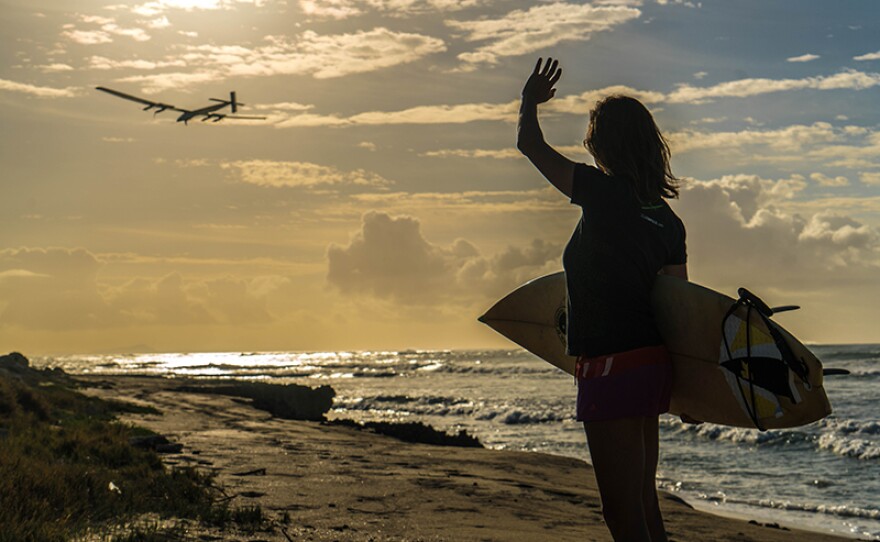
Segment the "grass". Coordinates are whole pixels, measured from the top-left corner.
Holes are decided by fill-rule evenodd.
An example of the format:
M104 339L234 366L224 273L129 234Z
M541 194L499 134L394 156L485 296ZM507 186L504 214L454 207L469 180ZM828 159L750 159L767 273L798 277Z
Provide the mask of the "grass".
M267 521L259 508L231 508L216 486L212 475L190 468L167 469L154 451L131 447L130 437L146 434L146 430L125 425L113 420L119 412L140 409L129 405L103 401L82 395L49 374L40 379L16 377L0 370L0 527L0 542L66 542L102 526L124 525L141 515L152 514L162 518L188 518L213 526L222 527L231 524L243 529L258 529ZM163 533L158 529L139 529L127 535L135 538L114 537L113 540L164 540L180 538L169 532Z

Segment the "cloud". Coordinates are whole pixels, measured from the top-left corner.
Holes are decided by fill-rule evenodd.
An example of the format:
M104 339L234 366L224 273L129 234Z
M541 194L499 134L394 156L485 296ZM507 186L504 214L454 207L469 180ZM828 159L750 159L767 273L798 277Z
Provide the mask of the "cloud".
M293 111L301 111L313 109L315 105L307 104L303 104L296 102L277 102L279 103L261 104L256 104L252 107L257 110L270 110Z
M810 145L819 145L843 140L846 135L843 130L834 128L831 124L824 122L817 122L810 125L794 125L771 130L746 130L730 132L708 132L692 130L686 130L670 133L668 137L672 151L677 154L698 150L715 149L726 149L759 146L778 152L797 152Z
M796 288L804 292L828 288L828 274L831 270L838 284L864 280L880 271L880 237L875 229L841 213L825 209L807 216L782 210L806 187L805 179L797 176L788 179L772 180L749 175L733 175L707 181L688 182L683 188L681 199L676 206L688 229L688 243L694 280L701 283L701 277L712 277L718 287L734 290L737 286L755 284L766 290L788 291Z
M129 28L119 26L114 19L100 16L90 15L80 15L79 20L84 23L98 25L100 29L95 29L83 30L77 29L72 25L64 25L69 28L62 33L62 36L76 43L84 45L93 45L109 43L113 41L112 35L125 36L139 42L149 41L152 37L142 28ZM154 21L147 24L154 24ZM154 29L159 27L152 26Z
M347 186L367 187L383 189L393 183L377 174L360 169L346 172L333 167L304 162L260 160L241 160L229 162L221 162L220 167L226 170L234 170L237 176L244 182L266 187L297 187L314 189Z
M853 60L860 61L865 61L880 60L880 51L876 51L878 52L868 53L864 54L853 57Z
M233 10L242 5L261 7L267 4L267 0L156 0L134 5L118 4L106 6L106 9L115 10L126 10L138 15L149 17L160 16L172 10L190 11Z
M166 89L185 88L202 83L222 80L232 77L258 77L280 75L305 75L320 79L340 77L351 74L364 73L415 61L428 55L445 51L446 47L442 40L420 34L394 31L381 27L370 30L339 34L322 35L310 30L294 36L266 36L264 45L251 48L238 45L200 45L184 46L184 52L177 58L164 61L174 63L183 62L192 70L185 72L175 72L129 77L121 81L141 83L145 92L158 92Z
M476 103L452 105L426 105L395 111L369 111L345 117L333 115L317 115L309 113L292 115L274 125L279 128L322 126L365 125L420 124L458 124L479 121L502 121L515 122L518 108L518 101L504 103Z
M140 59L116 60L100 56L91 56L88 60L90 69L103 70L129 69L142 70L153 70L170 67L176 67L185 66L186 62L182 60L158 61L152 61Z
M801 63L808 62L822 58L818 55L812 54L803 54L803 55L792 57L786 58L787 62L792 62Z
M586 115L595 105L597 101L611 95L618 94L632 97L646 104L653 104L665 101L665 95L660 92L645 90L641 90L622 85L615 85L593 90L589 90L575 95L569 95L552 100L546 104L546 109L553 112Z
M846 186L850 185L848 177L842 176L830 177L819 172L810 174L810 178L815 181L820 185L829 187L836 186Z
M97 323L105 323L112 318L113 313L95 287L97 274L102 265L91 253L83 249L63 249L59 248L39 249L22 248L0 250L0 273L4 273L4 279L0 284L0 325L15 325L40 328L60 328L85 327Z
M859 179L863 184L867 185L880 186L880 172L860 172Z
M455 30L464 31L464 40L474 42L488 42L473 51L459 54L458 58L466 63L496 63L499 57L522 55L548 49L564 41L584 41L590 39L594 33L610 30L617 26L639 17L642 13L639 9L627 6L594 6L590 4L574 4L562 2L533 6L526 10L514 10L501 17L466 21L447 20L446 24Z
M62 32L62 36L76 43L84 45L92 45L110 43L113 41L108 32L97 30L86 31L84 30L74 30L76 29Z
M184 89L198 84L211 82L224 79L224 75L219 72L196 72L190 73L178 72L161 74L129 76L117 79L118 82L141 84L141 90L147 94L153 94L168 90L177 89Z
M701 103L715 98L734 97L746 97L770 93L804 89L829 90L841 89L862 90L880 85L880 73L867 73L855 70L845 70L839 73L828 76L817 76L800 79L785 79L751 78L725 82L709 87L697 87L687 84L682 84L675 90L667 95L666 100L671 103Z
M396 111L369 111L345 117L334 115L319 115L310 113L290 115L274 125L279 128L298 127L360 125L428 124L460 124L481 121L497 121L516 122L519 105L518 99L503 103L471 103L450 105L444 104L419 106ZM598 99L613 94L626 94L649 104L662 101L664 97L663 93L635 89L627 86L617 85L565 97L549 102L546 108L549 112L586 115Z
M562 246L537 239L523 247L510 247L490 258L484 257L472 243L464 239L458 239L448 246L431 243L422 235L420 222L411 216L392 216L382 212L370 211L363 215L361 229L355 233L347 246L331 244L327 252L328 269L327 276L328 282L345 293L367 295L418 305L453 304L496 296L529 278L557 269Z
M507 148L505 149L442 149L421 153L420 156L440 158L454 157L463 158L481 158L504 159L518 158L522 156L521 152L514 148Z
M25 83L21 83L4 79L0 79L0 90L23 93L43 98L75 97L78 93L76 88L70 87L62 89L38 86Z
M484 0L299 0L299 6L306 15L336 19L343 19L355 16L362 15L367 12L378 12L394 16L403 16L415 14L437 12L453 12L479 5Z
M158 278L135 278L119 285L111 286L100 283L99 276L106 263L86 249L46 248L0 249L0 326L62 331L84 329L111 328L137 324L235 324L267 322L273 318L266 309L267 301L274 290L287 282L285 277L257 277L248 280L226 277L205 280L187 279L174 271Z
M53 63L51 64L39 66L40 70L47 73L52 73L73 71L75 69L73 67L67 64L61 63Z

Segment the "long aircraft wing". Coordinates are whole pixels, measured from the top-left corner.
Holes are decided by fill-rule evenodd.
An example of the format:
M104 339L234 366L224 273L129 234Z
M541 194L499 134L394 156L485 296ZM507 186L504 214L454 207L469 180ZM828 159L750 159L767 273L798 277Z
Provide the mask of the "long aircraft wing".
M187 113L192 112L189 110L178 108L172 105L147 100L105 87L99 86L96 89L118 97L146 105L148 106L145 110L156 108L160 111L169 110L169 109L183 113Z

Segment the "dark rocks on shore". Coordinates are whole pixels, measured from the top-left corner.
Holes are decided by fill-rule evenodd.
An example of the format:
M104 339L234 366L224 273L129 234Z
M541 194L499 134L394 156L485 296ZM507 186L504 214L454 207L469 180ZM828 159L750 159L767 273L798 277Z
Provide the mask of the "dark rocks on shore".
M129 438L129 442L132 447L151 450L161 454L176 454L182 452L183 445L179 443L172 443L163 435L148 435L146 436L138 436Z
M458 434L447 434L421 422L359 422L347 419L338 419L327 423L337 425L370 431L375 433L393 437L406 442L446 446L469 447L483 448L482 443L462 429Z
M71 385L73 380L60 368L42 369L43 370L31 368L28 358L18 352L11 352L10 354L0 355L0 374L12 376L32 385L45 381L49 381Z
M323 421L326 413L331 409L335 391L329 386L322 386L315 388L293 384L288 385L232 381L234 382L209 382L202 384L180 386L177 391L226 395L251 399L253 407L266 411L279 418L296 420Z

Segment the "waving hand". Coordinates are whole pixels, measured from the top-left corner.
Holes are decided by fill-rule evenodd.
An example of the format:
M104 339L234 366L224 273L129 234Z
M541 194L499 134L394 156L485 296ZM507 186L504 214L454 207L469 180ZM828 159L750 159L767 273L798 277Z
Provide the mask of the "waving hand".
M562 73L562 69L558 67L558 61L548 57L542 68L542 59L539 58L533 72L528 79L523 89L522 93L523 101L538 104L549 101L555 94L556 90L554 86L560 78Z

